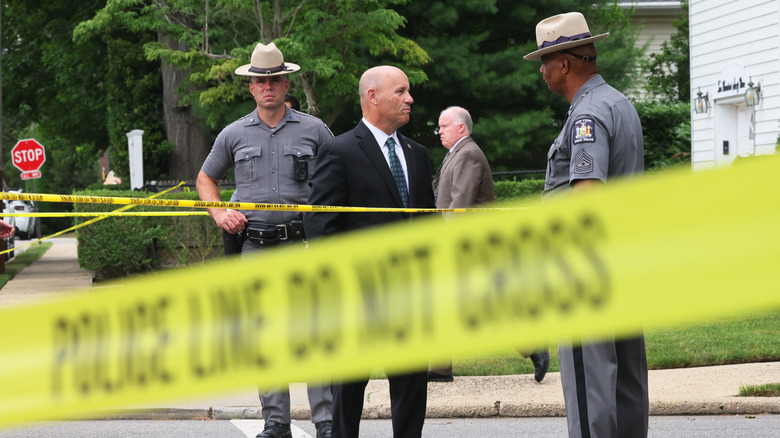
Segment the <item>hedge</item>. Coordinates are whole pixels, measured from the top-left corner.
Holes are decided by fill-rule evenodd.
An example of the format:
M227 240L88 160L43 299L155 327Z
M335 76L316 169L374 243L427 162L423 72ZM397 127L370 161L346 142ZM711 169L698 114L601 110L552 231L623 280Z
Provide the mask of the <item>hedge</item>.
M498 181L494 182L495 199L496 203L500 203L524 199L540 199L542 191L544 187L544 180L540 179L527 179L519 181Z
M189 265L223 257L222 233L209 216L131 216L127 217L109 217L76 229L78 243L78 259L80 267L94 272L95 280L104 280L171 267ZM501 203L524 198L538 199L544 184L544 180L531 179L519 181L495 181L496 202ZM151 192L100 188L89 190L74 191L73 195L142 198L153 196ZM112 204L77 204L73 205L75 212L111 212L123 206ZM157 199L175 199L198 200L197 192L180 192L161 196ZM135 206L129 211L161 211L169 208L148 206ZM230 199L232 190L221 191L221 198L224 202ZM93 220L93 217L75 217L74 222L78 224ZM175 211L204 211L196 208L176 208Z
M95 280L103 280L156 270L161 268L193 264L220 257L223 253L221 231L209 216L134 216L130 217L109 217L77 229L79 266L94 272ZM75 196L102 196L144 198L154 194L149 192L99 189L75 191ZM107 212L115 210L123 206L111 204L74 204L74 212ZM163 195L157 199L175 199L198 200L196 192L181 192ZM147 206L135 206L129 211L161 211L169 208ZM91 217L76 217L74 223L78 224L95 219ZM197 208L176 208L176 211L205 211ZM223 199L228 200L231 192L222 192Z

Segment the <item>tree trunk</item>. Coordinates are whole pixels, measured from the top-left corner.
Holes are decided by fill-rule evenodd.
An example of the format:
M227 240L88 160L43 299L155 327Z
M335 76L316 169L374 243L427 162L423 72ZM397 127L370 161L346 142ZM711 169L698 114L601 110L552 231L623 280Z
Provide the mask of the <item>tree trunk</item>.
M179 106L180 99L177 90L187 76L188 72L171 66L162 59L164 126L166 139L174 145L170 158L168 169L171 179L194 180L212 146L210 135L201 119L195 115L193 106ZM160 40L165 46L186 52L188 47L169 36L160 35Z

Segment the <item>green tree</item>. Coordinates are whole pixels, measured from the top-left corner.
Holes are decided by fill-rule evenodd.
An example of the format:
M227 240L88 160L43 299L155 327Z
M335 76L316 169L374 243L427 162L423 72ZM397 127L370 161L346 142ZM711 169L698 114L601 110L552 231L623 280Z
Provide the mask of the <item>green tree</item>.
M404 65L412 81L418 83L425 79L423 72L413 67L427 61L427 54L412 41L396 33L405 20L390 7L408 0L356 0L335 2L327 0L276 0L272 2L229 0L209 0L197 2L189 0L108 0L105 7L75 29L74 36L80 41L92 36L118 29L139 33L156 32L157 40L143 44L147 59L162 61L163 109L167 139L174 147L169 166L172 178L193 178L211 146L211 138L202 119L211 127L220 127L236 116L235 99L248 95L246 81L232 75L235 68L247 62L256 43L275 41L287 59L302 66L301 72L292 76L294 92L304 98L305 106L311 114L320 115L331 125L339 116L343 106L355 103L358 77L373 58L386 54ZM238 105L247 112L252 104Z
M648 101L637 104L644 131L645 169L661 169L676 165L689 165L691 157L690 83L688 0L682 0L681 11L672 23L676 29L670 40L662 43L661 52L652 54L641 62L641 70L643 74Z
M690 103L690 74L688 0L681 0L681 11L672 23L676 29L670 40L662 43L661 52L652 54L641 63L642 72L647 82L647 91L649 96L668 103L677 102Z
M625 89L632 81L640 52L635 46L637 30L630 27L629 16L613 2L581 0L532 0L521 2L509 0L462 0L456 3L441 0L428 2L413 2L399 10L410 21L403 34L419 43L431 56L432 61L423 67L430 81L412 90L415 101L411 124L403 129L430 148L434 163L438 165L446 152L433 132L441 110L451 105L463 106L470 111L474 119L474 137L483 149L494 171L544 168L549 147L559 130L568 105L565 99L550 92L542 79L539 62L525 61L522 56L536 49L535 26L541 19L567 11L581 11L586 15L592 34L610 31L611 37L597 44L599 69L609 83L619 89Z
M143 130L143 149L144 179L168 179L168 158L173 147L164 137L164 125L160 122L163 111L163 90L160 63L147 61L142 45L155 37L148 34L129 34L118 31L103 36L107 51L105 87L107 106L107 128L110 140L110 155L111 167L117 175L129 182L129 157L127 133L135 129Z
M103 85L106 50L100 42L78 46L73 44L70 38L74 25L92 15L102 1L92 0L78 2L27 0L6 0L2 2L3 12L2 43L3 49L3 149L4 175L10 187L23 188L24 184L15 168L11 165L10 150L19 139L34 137L46 147L48 157L42 168L42 177L34 183L37 192L59 192L76 187L84 187L98 180L97 152L107 146L105 99Z

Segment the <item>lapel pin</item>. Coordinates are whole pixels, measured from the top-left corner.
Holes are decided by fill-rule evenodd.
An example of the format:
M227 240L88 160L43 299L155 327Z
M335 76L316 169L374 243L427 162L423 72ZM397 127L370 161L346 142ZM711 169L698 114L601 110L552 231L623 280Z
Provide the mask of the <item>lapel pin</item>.
M407 148L410 149L411 149L411 145L407 143Z

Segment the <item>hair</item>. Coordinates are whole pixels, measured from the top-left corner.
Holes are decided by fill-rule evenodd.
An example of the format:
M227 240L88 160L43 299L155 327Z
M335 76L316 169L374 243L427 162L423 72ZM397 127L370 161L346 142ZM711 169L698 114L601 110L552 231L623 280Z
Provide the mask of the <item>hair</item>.
M473 122L469 112L465 109L461 107L457 106L451 106L441 111L440 116L449 111L453 117L455 122L464 124L468 133L468 134L472 134Z
M285 96L284 100L285 102L289 102L291 105L291 109L298 110L296 111L301 111L301 106L299 100L293 95L289 93L288 92Z

